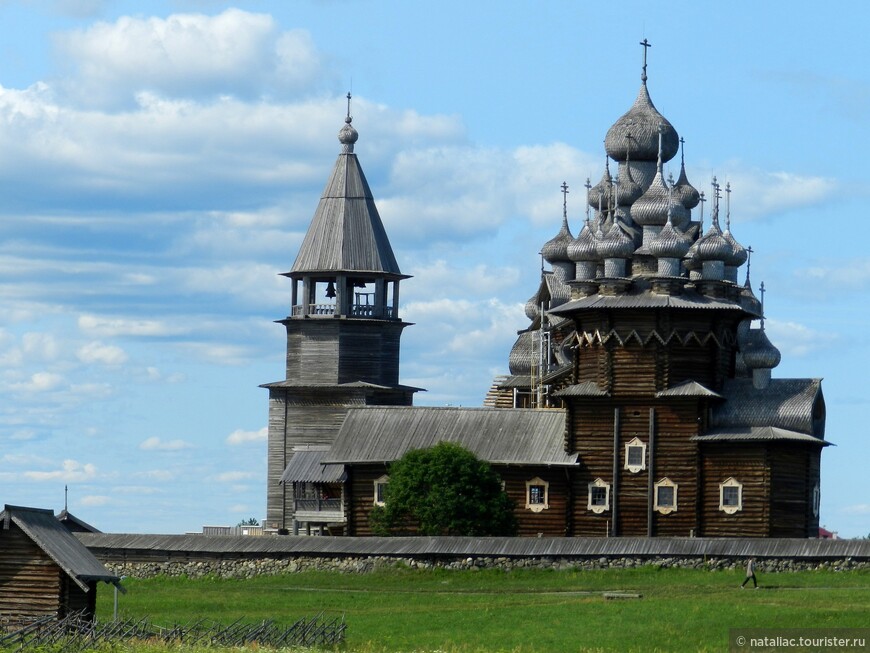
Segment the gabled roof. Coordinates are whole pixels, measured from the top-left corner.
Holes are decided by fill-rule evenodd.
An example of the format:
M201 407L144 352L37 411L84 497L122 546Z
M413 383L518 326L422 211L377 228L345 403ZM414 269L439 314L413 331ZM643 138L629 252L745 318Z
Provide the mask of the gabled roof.
M721 399L723 396L707 388L701 384L695 381L686 381L677 385L656 393L656 398L669 397L705 397Z
M713 408L710 429L741 426L775 427L819 437L823 436L824 415L815 415L817 401L824 402L821 393L821 379L771 379L767 388L756 388L751 379L737 378L727 380L724 384L721 393L726 400Z
M578 455L564 453L565 412L561 410L431 407L369 407L350 409L332 447L322 462L327 463L385 463L400 459L407 451L429 448L443 441L460 444L483 460L495 464L575 465Z
M110 573L96 557L68 531L60 521L56 518L51 510L6 505L0 516L0 528L8 530L10 522L15 524L69 576L84 591L89 591L88 581L103 581L117 584L121 578Z
M548 312L555 314L569 314L576 310L603 309L639 309L657 308L744 311L740 304L726 299L716 299L700 294L693 290L686 288L681 295L660 295L645 289L631 290L623 294L615 295L603 295L597 294L570 301Z
M97 533L101 532L100 530L80 519L71 513L65 508L56 517L66 528L72 532L88 532Z
M300 276L304 273L329 272L367 272L393 275L402 278L401 274L371 192L356 155L351 152L344 152L339 155L309 227L289 276Z
M328 450L327 446L320 447L311 446L307 447L296 447L292 456L279 482L280 483L306 482L315 483L343 482L346 477L343 466L337 464L323 465L322 460Z

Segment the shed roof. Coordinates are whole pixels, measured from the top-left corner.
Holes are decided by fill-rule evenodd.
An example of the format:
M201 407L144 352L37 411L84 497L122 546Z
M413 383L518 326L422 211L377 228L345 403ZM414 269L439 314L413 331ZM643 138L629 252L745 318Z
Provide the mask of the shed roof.
M89 591L88 581L101 581L118 583L121 578L110 573L94 555L72 535L62 523L56 518L51 510L5 505L4 511L0 515L1 528L8 529L10 522L15 524L75 582L85 591Z
M303 482L318 483L343 482L346 477L343 466L338 464L323 464L322 460L329 447L296 447L284 472L279 482L284 483Z
M745 427L727 427L707 432L702 435L694 436L692 440L700 442L738 442L761 441L786 441L805 442L821 446L827 446L832 444L815 436L770 426L747 426Z
M460 444L485 461L495 464L575 465L578 455L564 452L565 411L552 410L438 407L368 407L350 409L324 463L382 463L397 460L410 450L429 448L443 441Z

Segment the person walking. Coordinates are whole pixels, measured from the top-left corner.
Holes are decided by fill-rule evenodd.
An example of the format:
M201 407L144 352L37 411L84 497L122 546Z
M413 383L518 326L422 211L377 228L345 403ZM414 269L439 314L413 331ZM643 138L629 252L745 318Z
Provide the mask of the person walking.
M750 579L752 580L755 589L758 589L758 586L755 571L755 563L754 558L749 558L746 567L746 577L741 585L741 589L745 589L745 586Z

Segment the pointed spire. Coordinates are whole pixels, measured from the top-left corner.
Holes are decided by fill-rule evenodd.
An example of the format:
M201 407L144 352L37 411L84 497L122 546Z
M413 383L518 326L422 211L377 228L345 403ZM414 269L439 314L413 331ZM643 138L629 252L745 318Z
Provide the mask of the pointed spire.
M760 293L761 297L760 299L761 307L760 326L762 331L764 331L765 327L764 323L765 319L764 303L766 290L764 282L762 280L760 287Z
M706 201L705 193L701 192L699 195L700 212L699 221L699 233L703 233L704 205Z
M586 182L584 186L587 190L586 213L586 222L588 223L590 219L590 192L592 187L590 178L588 176Z

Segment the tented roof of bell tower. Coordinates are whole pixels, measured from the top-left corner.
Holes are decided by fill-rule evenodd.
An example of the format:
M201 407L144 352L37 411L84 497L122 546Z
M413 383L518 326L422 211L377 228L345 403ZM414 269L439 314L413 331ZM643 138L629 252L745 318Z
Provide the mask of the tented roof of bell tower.
M362 272L404 278L401 273L366 179L359 162L353 151L353 145L356 140L356 130L351 127L349 118L339 135L343 149L336 162L302 244L289 276L300 276L311 273Z

